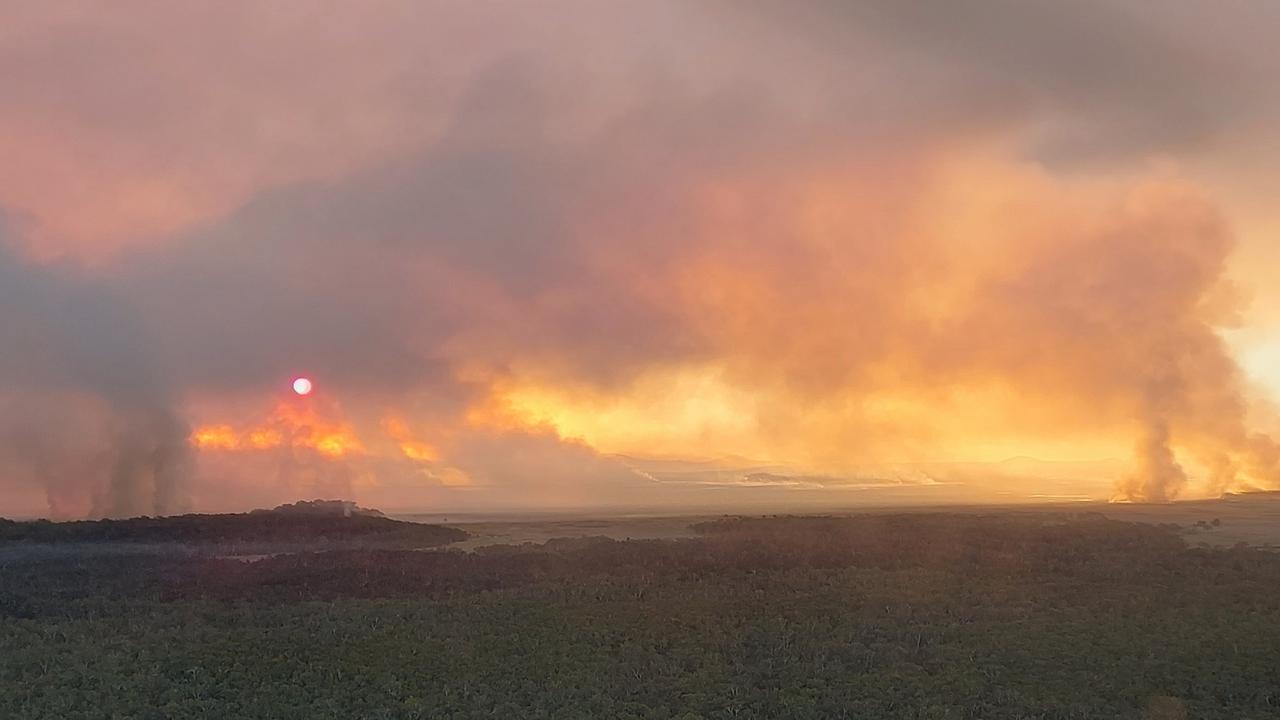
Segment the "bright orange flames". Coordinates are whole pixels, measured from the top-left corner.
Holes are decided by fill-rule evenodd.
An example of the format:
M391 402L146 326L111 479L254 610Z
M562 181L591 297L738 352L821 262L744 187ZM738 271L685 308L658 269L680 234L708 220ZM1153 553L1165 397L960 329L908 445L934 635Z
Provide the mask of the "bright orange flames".
M206 450L234 450L239 448L241 444L238 433L229 425L221 424L204 426L195 430L191 437L192 444L198 448Z
M315 403L285 400L279 403L264 423L246 428L239 428L223 423L199 426L190 437L191 444L201 451L262 451L280 447L307 448L327 457L334 458L366 453L366 448L352 425L334 417L339 412L334 406L322 411ZM394 414L382 419L381 426L387 438L393 441L405 458L418 462L437 462L441 454L434 445L417 437L406 421Z
M350 424L325 418L310 403L280 402L264 424L240 430L228 424L213 424L199 427L191 434L191 443L198 449L208 451L229 451L266 450L283 446L310 449L326 457L336 458L365 452L365 447Z

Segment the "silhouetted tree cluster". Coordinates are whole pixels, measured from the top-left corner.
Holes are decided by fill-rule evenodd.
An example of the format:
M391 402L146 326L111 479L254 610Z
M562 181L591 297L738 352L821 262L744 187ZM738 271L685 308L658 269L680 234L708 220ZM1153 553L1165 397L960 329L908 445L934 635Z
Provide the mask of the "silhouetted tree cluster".
M247 543L305 543L330 540L398 540L423 546L441 545L465 539L468 534L454 528L392 520L376 512L357 508L348 515L343 513L344 504L297 503L272 510L262 510L238 514L193 514L174 516L65 522L0 520L0 543L100 543L111 542L209 544Z

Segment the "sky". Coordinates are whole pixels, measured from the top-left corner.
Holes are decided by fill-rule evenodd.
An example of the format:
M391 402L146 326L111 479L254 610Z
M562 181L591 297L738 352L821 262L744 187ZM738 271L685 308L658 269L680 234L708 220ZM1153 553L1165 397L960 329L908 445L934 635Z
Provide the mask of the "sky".
M1280 289L1270 278L1279 258L1280 56L1271 49L1280 6L1267 0L1190 1L888 0L364 2L0 2L0 456L0 515L67 518L239 510L314 497L343 497L386 509L434 511L840 507L862 503L1027 501L1041 499L1164 501L1280 486L1275 398L1280 389ZM315 383L307 397L290 390L300 375Z

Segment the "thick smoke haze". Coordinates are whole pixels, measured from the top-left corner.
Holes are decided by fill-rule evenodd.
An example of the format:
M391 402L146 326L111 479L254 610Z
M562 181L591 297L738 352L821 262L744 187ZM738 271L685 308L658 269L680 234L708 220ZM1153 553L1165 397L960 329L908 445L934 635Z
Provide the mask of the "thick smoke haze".
M5 477L28 477L42 485L52 514L130 515L171 513L181 509L192 459L188 441L190 428L176 405L163 370L154 360L154 345L145 337L136 313L116 291L56 267L41 268L24 264L5 250L0 250L0 326L5 330L0 358L0 443Z
M381 2L349 6L127 3L107 7L13 3L0 46L0 192L0 515L108 516L239 509L310 497L349 497L391 509L693 508L851 505L871 497L903 502L1021 500L1047 496L1157 501L1280 485L1280 456L1264 412L1269 378L1246 376L1230 332L1279 337L1266 320L1280 304L1241 262L1274 243L1240 178L1257 177L1277 111L1276 60L1258 29L1272 8L1247 1L1216 9L1176 1L1158 15L1140 3L582 3L481 5ZM300 374L316 381L315 395L296 398L288 386Z

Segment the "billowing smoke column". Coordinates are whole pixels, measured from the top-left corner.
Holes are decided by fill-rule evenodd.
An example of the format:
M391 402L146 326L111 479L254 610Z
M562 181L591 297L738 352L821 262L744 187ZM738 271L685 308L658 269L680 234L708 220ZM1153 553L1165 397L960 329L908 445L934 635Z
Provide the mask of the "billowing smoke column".
M156 515L184 509L185 484L193 459L187 440L190 428L175 409L161 372L148 357L153 351L131 312L107 290L55 269L25 264L0 245L0 453L0 469L9 485L24 480L42 485L52 515L60 517Z

